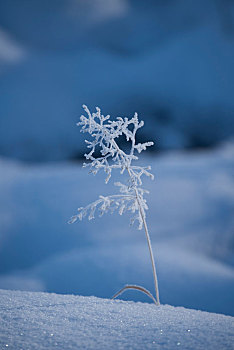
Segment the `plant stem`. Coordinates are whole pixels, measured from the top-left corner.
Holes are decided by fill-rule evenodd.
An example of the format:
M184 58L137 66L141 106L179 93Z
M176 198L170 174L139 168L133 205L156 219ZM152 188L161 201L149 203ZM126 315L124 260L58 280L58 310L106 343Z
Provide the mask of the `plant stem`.
M148 246L150 254L151 263L152 265L154 282L156 297L157 304L160 305L159 292L157 275L154 257L152 247L149 233L146 221L145 219L144 210L141 205L137 188L133 180L134 188L138 205L140 214L142 219L146 236ZM120 149L117 144L115 140L113 140L113 144L119 153L122 159L125 160L123 155L122 154ZM131 179L132 179L132 176L129 167L129 165L126 165L126 168Z
M140 202L139 195L136 187L133 189L135 190L136 198L137 200L140 213L143 223L147 241L148 246L150 254L150 256L153 272L154 282L156 297L157 304L160 305L159 293L158 282L157 276L155 262L152 247L149 233L147 225L145 218L144 212ZM131 174L129 168L127 168L130 178L131 176Z
M135 187L135 191L138 204L140 212L141 218L142 218L145 232L148 246L150 254L150 256L153 272L154 281L156 297L157 304L160 305L159 292L157 275L154 257L152 247L149 233L147 225L143 211L141 206L140 203L137 189Z
M120 295L126 290L130 289L134 289L142 292L149 296L157 306L158 304L158 303L151 293L143 287L136 285L126 285L113 296L112 299L114 299Z

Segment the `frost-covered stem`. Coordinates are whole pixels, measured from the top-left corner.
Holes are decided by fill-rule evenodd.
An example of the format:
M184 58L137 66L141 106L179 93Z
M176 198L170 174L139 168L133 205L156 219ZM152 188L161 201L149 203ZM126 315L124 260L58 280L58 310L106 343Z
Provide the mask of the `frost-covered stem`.
M135 190L137 201L139 206L140 214L142 218L145 232L148 246L150 254L150 256L153 272L154 281L156 297L157 304L160 305L159 293L158 282L157 276L155 262L152 247L150 237L148 230L147 224L144 216L142 207L141 207L137 190L136 188Z
M139 195L136 187L134 188L138 205L140 213L143 223L147 241L148 246L150 254L150 256L153 272L154 281L156 297L157 304L160 305L159 293L158 282L157 276L155 262L152 247L149 233L147 225L145 218L144 212L140 202ZM131 177L130 170L127 168L130 178Z
M140 214L142 219L146 236L148 246L150 254L150 256L153 272L154 282L156 297L157 304L160 305L159 292L157 275L154 257L152 247L149 233L147 225L145 218L144 211L140 202L139 195L138 191L135 185L134 185L134 189L138 205ZM124 157L120 149L115 141L116 140L113 140L113 144L116 148L120 155L123 160L124 161L125 161ZM129 166L130 165L126 165L126 168L131 179L132 179L132 177ZM134 181L132 181L133 183L134 184Z

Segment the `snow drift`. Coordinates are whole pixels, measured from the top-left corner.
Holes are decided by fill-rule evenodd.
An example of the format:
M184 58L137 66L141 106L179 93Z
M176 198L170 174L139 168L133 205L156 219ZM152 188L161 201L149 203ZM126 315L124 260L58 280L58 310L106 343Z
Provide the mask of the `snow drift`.
M181 308L177 308L167 305L156 306L152 304L105 300L94 297L68 296L54 294L5 291L0 290L0 316L1 320L0 337L0 346L4 349L19 349L30 348L30 350L59 349L128 349L190 349L195 350L204 348L208 350L221 349L233 349L233 341L234 321L232 317Z

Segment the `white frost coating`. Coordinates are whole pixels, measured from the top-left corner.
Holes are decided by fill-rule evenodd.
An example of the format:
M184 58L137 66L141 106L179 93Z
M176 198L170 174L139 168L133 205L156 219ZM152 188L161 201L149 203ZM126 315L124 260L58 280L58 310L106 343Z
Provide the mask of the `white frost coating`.
M137 112L132 119L118 117L115 121L109 121L110 115L106 116L102 115L100 109L96 108L97 113L91 113L85 104L84 108L87 113L88 117L81 115L80 122L76 124L82 127L81 132L88 132L94 140L92 141L85 140L87 147L91 149L85 156L89 163L84 163L83 167L90 167L90 172L95 175L102 168L107 175L105 182L108 183L113 169L119 169L122 175L126 169L129 172L130 179L127 185L117 182L114 185L119 187L120 195L99 196L99 199L83 208L83 207L78 208L79 213L70 219L69 223L73 223L78 219L82 220L87 214L89 220L93 219L96 209L98 208L100 216L109 211L113 212L116 208L121 216L126 210L137 214L131 218L131 225L137 220L139 224L137 228L142 229L143 225L143 217L145 218L145 212L148 208L144 195L149 192L142 188L142 175L146 175L152 179L155 177L149 171L151 167L132 166L132 161L139 158L133 153L137 150L139 154L148 147L153 145L153 142L135 143L136 131L144 125L143 121L139 122ZM116 139L123 135L125 135L127 141L131 141L131 149L128 155L119 148ZM100 148L100 157L95 157L94 154ZM142 208L143 216L141 214L139 208L139 201ZM135 194L137 189L138 198ZM133 130L129 130L132 126Z
M101 216L106 212L118 209L120 216L127 210L135 214L131 219L131 225L137 220L139 224L138 227L141 230L144 226L153 272L156 300L153 298L156 304L160 304L159 297L158 282L154 258L150 238L146 221L146 216L145 212L148 208L144 195L147 191L141 187L142 183L141 176L145 175L149 177L153 180L154 176L149 171L151 167L132 166L132 161L139 158L134 154L136 150L140 153L148 147L153 145L153 142L137 143L135 139L137 130L144 125L144 121L139 122L137 112L131 119L119 117L114 121L110 121L110 115L105 116L101 114L100 108L96 107L96 113L91 113L86 105L82 105L88 116L82 115L77 125L82 127L81 132L86 132L90 134L94 141L85 140L87 147L91 149L85 156L89 163L84 163L84 167L90 167L90 172L95 175L102 168L107 174L105 182L108 183L113 169L119 169L122 175L126 169L129 176L128 185L118 182L114 184L119 187L120 195L99 196L99 199L84 207L77 208L79 213L70 219L68 223L74 223L78 219L82 220L88 213L88 220L94 219L97 207ZM120 149L116 140L123 135L127 138L126 139L131 145L129 154ZM142 286L127 285L114 295L114 298L127 289L135 289L140 290L148 295L152 294ZM101 156L94 156L97 151Z
M150 304L107 300L94 297L84 297L80 296L0 290L0 349L17 350L21 349L40 350L54 350L103 349L144 350L149 349L170 350L174 349L211 350L233 349L234 318L227 316L166 305L161 305L157 308Z

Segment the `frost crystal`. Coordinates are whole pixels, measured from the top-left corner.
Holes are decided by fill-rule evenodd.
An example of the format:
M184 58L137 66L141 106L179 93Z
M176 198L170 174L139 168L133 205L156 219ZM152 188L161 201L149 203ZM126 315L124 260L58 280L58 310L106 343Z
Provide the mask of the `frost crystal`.
M82 115L77 125L81 127L81 132L88 132L91 136L91 140L86 142L89 152L85 154L86 159L89 163L84 163L83 167L89 167L91 173L95 174L102 168L107 175L105 181L107 184L114 169L119 169L122 175L126 170L129 176L129 180L127 184L116 182L115 186L119 187L120 194L107 196L105 197L100 195L98 199L85 207L78 208L78 214L74 215L68 222L73 223L78 219L82 220L87 215L89 220L94 219L97 210L100 216L109 211L118 210L120 215L128 211L134 214L131 220L131 224L138 220L138 228L142 229L145 217L145 212L148 208L144 195L147 191L142 188L142 176L145 175L152 179L155 177L150 173L151 167L133 166L132 161L137 160L136 151L140 153L148 147L153 145L153 142L140 143L136 144L135 138L137 130L144 125L144 121L139 122L137 112L131 119L119 117L114 121L111 121L109 115L105 116L101 114L100 108L96 107L96 113L91 113L86 105L82 105L88 116ZM118 147L117 139L124 134L131 147L128 154ZM99 156L95 156L98 152Z
M108 183L113 169L119 169L122 175L125 171L129 174L129 179L127 185L117 181L115 184L119 189L120 194L105 196L100 195L98 199L85 207L80 207L77 214L70 219L69 223L74 223L78 219L82 220L87 214L89 220L94 219L96 210L98 210L100 216L109 211L118 210L120 215L129 210L134 215L131 219L131 224L138 220L138 227L140 230L144 226L147 241L149 250L153 273L156 298L144 287L135 285L127 285L117 292L113 297L114 299L128 289L134 289L143 292L153 300L156 305L160 305L159 296L158 281L152 247L146 221L146 217L145 212L148 208L144 195L147 191L142 188L142 175L154 178L150 172L151 168L132 165L132 161L137 160L136 151L140 153L148 147L153 145L153 142L140 143L136 144L136 131L144 125L143 121L139 122L137 112L131 119L118 117L115 121L111 121L109 115L105 116L101 114L100 108L96 108L96 113L91 113L86 105L82 105L88 116L81 115L80 122L76 125L81 126L81 132L88 132L91 136L91 141L85 140L90 153L84 154L89 163L84 163L84 167L89 167L91 173L95 174L102 168L107 175L105 182ZM131 146L128 154L118 147L117 140L120 136L124 136Z

